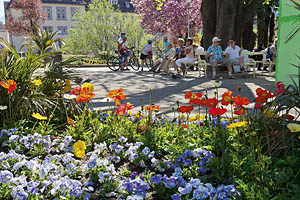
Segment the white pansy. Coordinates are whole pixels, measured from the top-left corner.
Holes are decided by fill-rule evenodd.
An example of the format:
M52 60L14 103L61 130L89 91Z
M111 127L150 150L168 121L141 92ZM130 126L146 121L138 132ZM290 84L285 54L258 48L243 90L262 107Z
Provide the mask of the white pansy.
M5 110L9 107L6 106L0 105L0 110Z

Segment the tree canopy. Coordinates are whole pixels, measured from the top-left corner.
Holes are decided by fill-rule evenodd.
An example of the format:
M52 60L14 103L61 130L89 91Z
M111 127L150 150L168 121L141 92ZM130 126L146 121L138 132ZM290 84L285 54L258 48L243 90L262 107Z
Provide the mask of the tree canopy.
M131 0L135 8L135 12L142 18L141 21L142 27L149 33L154 34L159 32L163 33L167 32L172 33L176 35L183 35L187 32L188 26L188 12L189 12L187 0ZM201 27L201 13L200 15L201 0L192 0L190 7L190 21L192 26Z
M9 10L15 10L17 11L15 16L10 13L9 11L6 22L6 27L8 31L16 35L28 35L31 33L36 33L38 27L39 27L40 23L45 21L45 14L43 11L40 15L39 5L38 0L12 0L10 4Z
M66 41L66 45L65 49L73 54L86 54L91 50L96 56L104 52L109 52L117 48L117 41L119 36L121 32L125 32L128 37L128 45L131 46L141 47L146 41L147 36L141 26L139 22L139 17L134 14L130 13L122 13L119 11L114 9L110 2L106 0L94 0L89 4L88 11L83 13L78 13L77 18L78 22L74 24L76 25L69 32L70 34Z

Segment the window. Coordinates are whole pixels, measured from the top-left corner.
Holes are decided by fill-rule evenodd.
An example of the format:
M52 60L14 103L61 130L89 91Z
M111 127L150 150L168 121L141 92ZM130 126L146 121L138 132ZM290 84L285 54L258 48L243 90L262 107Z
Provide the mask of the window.
M52 7L45 6L47 7L43 7L44 10L46 14L46 16L48 20L52 20L53 19L52 16Z
M130 2L126 1L128 2L125 2L125 6L128 10L129 9L131 5L130 6Z
M67 26L58 26L57 29L59 35L67 35L68 34L67 30Z
M72 0L73 3L76 3L76 0Z
M76 20L74 19L78 10L78 8L72 7L70 8L71 18L72 20Z
M57 20L67 20L66 12L66 8L64 7L58 7L57 6L56 11Z
M52 33L53 31L53 27L51 26L43 26L43 28L44 30L49 32Z
M114 5L118 5L118 0L110 0L111 4Z

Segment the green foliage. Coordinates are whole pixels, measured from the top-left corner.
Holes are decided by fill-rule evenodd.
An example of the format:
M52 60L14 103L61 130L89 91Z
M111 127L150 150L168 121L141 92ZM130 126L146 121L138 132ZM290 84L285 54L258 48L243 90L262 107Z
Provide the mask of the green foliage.
M88 11L84 13L78 13L77 19L78 21L74 27L74 28L70 30L70 34L66 41L66 45L65 50L70 53L75 55L77 54L86 55L90 50L98 57L104 57L102 52L106 52L105 56L109 53L113 52L117 47L117 42L121 32L125 32L128 37L127 43L129 47L131 46L135 46L140 50L146 42L148 36L144 32L139 22L139 17L134 14L126 13L122 13L114 9L110 2L106 0L93 0L89 5Z

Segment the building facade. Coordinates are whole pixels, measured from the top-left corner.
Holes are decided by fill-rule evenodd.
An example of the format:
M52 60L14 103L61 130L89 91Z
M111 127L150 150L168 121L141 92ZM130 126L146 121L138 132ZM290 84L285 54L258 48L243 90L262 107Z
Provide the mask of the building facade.
M53 32L57 31L59 33L55 36L63 39L67 37L69 29L71 29L76 21L75 16L77 12L84 12L86 7L86 2L83 0L39 0L39 9L41 13L44 12L45 14L45 22L41 23L40 28ZM10 33L10 43L18 49L19 49L23 42L24 42L25 38L21 36L15 36ZM10 12L13 16L17 16L18 12L14 11L9 11L9 4L11 3L5 2L4 6L6 15L7 17L7 13Z
M122 12L134 12L134 8L130 1L131 0L109 0L111 4L116 8L114 9L118 9ZM88 4L87 5L93 0L86 0L84 1Z

